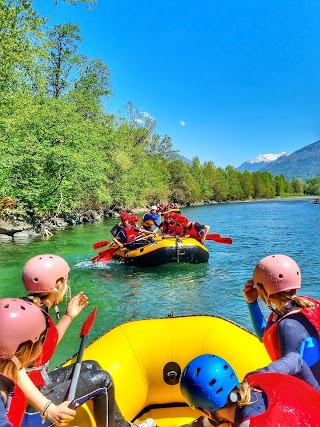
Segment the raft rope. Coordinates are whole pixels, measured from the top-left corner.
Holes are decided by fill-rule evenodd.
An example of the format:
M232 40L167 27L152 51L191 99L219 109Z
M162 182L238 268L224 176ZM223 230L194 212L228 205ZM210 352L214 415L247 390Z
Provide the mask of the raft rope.
M177 263L181 262L180 261L180 255L179 250L178 239L176 236L176 253Z

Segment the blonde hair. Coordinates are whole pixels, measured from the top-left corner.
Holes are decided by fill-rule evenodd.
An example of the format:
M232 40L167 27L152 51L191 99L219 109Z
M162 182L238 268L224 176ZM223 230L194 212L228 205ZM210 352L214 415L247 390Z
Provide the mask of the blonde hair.
M316 303L306 298L297 296L296 294L296 290L291 290L287 291L284 291L269 295L270 300L275 300L283 302L288 302L293 301L298 307L303 308L312 308L316 307Z
M251 396L251 390L247 380L245 380L237 387L237 391L239 398L239 399L237 403L239 407L242 407L247 405L250 404Z
M33 343L31 341L27 341L19 345L15 355L21 364L21 368L25 368L37 359L37 357L41 354L42 348L42 342L40 338L37 342ZM0 372L2 373L17 383L19 382L18 372L20 368L10 359L0 359Z
M60 295L60 294L65 286L67 286L66 294L69 300L71 299L71 288L68 282L63 279L59 279L56 283L56 289L58 290L59 294L58 294L54 291L55 292L35 293L37 294L32 293L28 295L28 299L30 300L36 305L41 308L42 308L43 304L42 300L46 297L53 294L57 294L57 300Z

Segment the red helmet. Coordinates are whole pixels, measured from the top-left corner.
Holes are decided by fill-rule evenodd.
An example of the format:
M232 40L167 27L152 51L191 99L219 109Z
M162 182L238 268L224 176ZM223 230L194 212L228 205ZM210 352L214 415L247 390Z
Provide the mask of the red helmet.
M134 215L135 216L131 216L130 221L131 224L134 224L139 221L139 217Z
M166 221L173 217L172 214L172 212L168 212L164 214L164 220L166 220Z
M33 303L20 299L10 298L0 299L0 323L1 327L0 340L0 358L5 359L11 359L18 349L19 345L27 341L34 343L38 341L41 335L46 330L46 321L44 312Z
M185 226L187 225L189 221L187 217L182 215L179 215L176 219L176 220L180 225Z
M301 288L301 275L300 268L294 260L288 256L280 254L274 254L276 255L271 255L264 258L256 265L253 275L253 281L255 285L258 283L262 284L268 295L284 291L293 290Z
M170 213L170 218L174 220L176 220L182 215L176 212L167 212Z
M64 259L57 255L43 254L44 255L39 255L32 258L25 264L22 274L22 279L26 290L30 293L43 293L47 292L49 293L57 291L56 286L57 281L62 278L67 279L70 271L70 267Z
M128 212L122 212L120 217L121 219L121 221L125 221L130 220L130 216Z

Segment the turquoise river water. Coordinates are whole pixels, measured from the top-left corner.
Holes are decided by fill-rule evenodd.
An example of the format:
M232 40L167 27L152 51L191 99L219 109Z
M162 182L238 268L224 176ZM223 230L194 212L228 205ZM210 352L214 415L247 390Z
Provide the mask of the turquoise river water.
M111 238L110 230L117 220L111 219L100 222L67 228L63 231L57 231L51 239L34 241L27 244L13 244L0 246L0 266L1 276L0 297L13 297L25 295L21 279L21 272L24 264L32 256L43 253L53 253L64 257L71 267L70 282L73 294L83 290L89 296L90 306L75 319L58 348L51 364L51 368L59 364L77 352L80 343L79 336L80 327L93 307L98 307L97 319L90 334L90 341L117 325L128 320L167 316L171 311L175 316L190 314L209 314L225 317L252 331L252 329L242 291L243 285L247 279L251 278L254 266L263 257L272 253L284 253L294 258L300 266L302 272L303 286L303 293L320 299L320 265L319 252L320 230L320 205L311 204L309 199L293 199L256 202L209 205L183 209L183 213L191 219L211 226L210 232L233 238L233 245L220 244L210 241L205 242L210 254L209 263L196 265L184 264L169 264L154 268L144 268L130 267L114 261L107 265L92 264L91 259L96 253L91 247L94 242ZM61 312L66 308L62 303Z

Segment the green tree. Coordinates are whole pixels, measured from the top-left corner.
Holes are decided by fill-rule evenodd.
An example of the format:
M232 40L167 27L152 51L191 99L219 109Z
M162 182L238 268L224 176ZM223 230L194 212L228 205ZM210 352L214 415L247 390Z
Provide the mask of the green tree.
M59 98L65 91L69 84L69 78L73 69L81 64L81 57L76 54L78 47L78 43L82 41L79 26L69 23L57 25L48 31L49 49L48 74L48 92L55 98Z
M236 171L234 167L230 165L226 167L226 171L228 183L229 184L228 199L233 200L240 200L244 198L244 195L242 189L240 178L241 175L240 172Z
M245 170L240 176L239 178L242 189L242 191L244 199L248 199L247 200L252 198L254 194L254 187L253 183L252 176L248 170Z
M315 178L308 179L306 182L306 184L305 193L311 195L320 195L320 177L313 177Z
M302 194L304 193L305 185L304 181L302 179L298 178L293 178L291 181L291 185L294 193L297 194Z

